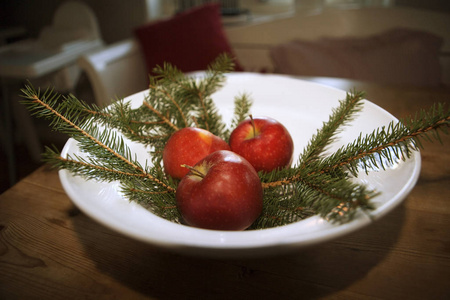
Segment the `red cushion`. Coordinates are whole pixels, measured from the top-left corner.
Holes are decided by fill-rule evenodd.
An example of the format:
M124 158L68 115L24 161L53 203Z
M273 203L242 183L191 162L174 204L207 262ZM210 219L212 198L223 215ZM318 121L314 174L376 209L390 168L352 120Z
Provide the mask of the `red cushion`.
M223 53L228 53L233 57L235 57L224 31L221 19L219 3L209 3L181 13L169 19L153 22L139 27L135 29L135 34L138 40L144 55L148 72L151 73L152 69L158 65L163 66L164 62L168 62L179 69L184 72L203 70L218 56ZM236 66L235 71L242 71L242 68L235 59Z

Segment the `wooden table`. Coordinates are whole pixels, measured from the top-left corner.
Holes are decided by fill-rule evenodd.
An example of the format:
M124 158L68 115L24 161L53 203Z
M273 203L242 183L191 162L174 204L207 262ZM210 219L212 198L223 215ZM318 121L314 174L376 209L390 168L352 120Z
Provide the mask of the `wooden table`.
M444 145L426 143L422 154L423 162L421 176L415 188L401 205L385 217L371 225L343 238L310 248L299 250L288 255L247 259L210 259L173 253L129 238L105 228L83 214L72 204L60 185L57 172L43 166L0 196L0 299L259 299L450 299L450 165L449 136L442 136ZM367 91L367 98L400 118L439 101L450 102L450 88L409 88L393 87L341 80L327 80L328 84L348 89L354 87Z

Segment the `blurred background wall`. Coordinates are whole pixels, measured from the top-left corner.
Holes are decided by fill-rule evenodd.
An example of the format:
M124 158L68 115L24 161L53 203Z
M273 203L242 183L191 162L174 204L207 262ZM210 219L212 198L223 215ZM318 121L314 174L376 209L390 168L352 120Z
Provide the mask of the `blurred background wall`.
M94 11L98 19L101 32L105 43L108 44L130 37L133 29L138 25L153 19L172 14L174 8L178 2L177 0L133 0L129 1L119 0L80 0L90 6ZM47 0L43 1L29 0L0 0L0 28L11 27L24 27L26 37L37 37L41 29L45 26L51 24L53 14L56 9L64 0ZM396 6L404 6L432 10L445 11L450 12L450 1L446 0L313 0L324 3L324 5L366 4L369 5L376 2L388 2ZM296 1L300 4L311 0L241 0L238 4L244 8L259 5L270 5L273 7L291 5L293 6Z

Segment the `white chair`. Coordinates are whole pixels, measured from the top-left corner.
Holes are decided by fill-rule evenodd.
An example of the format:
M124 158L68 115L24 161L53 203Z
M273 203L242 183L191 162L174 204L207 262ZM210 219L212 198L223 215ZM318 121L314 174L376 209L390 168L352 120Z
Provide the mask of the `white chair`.
M148 88L148 76L144 60L137 42L132 39L113 44L93 53L88 54L81 56L78 60L78 64L85 72L93 88L96 105L103 106L110 104L112 100L120 99Z
M83 44L95 41L101 41L97 44L103 45L97 19L92 9L84 3L77 1L66 1L61 4L54 13L52 24L43 28L40 32L38 42L44 49L49 49L55 51L66 51L78 47L83 47ZM51 85L60 91L72 91L78 81L81 71L76 63L68 65L52 75L50 79Z
M57 48L70 46L72 42L84 40L90 40L101 39L101 36L96 16L91 8L82 2L74 1L68 1L61 4L54 13L52 24L43 28L38 36L40 41L46 48Z

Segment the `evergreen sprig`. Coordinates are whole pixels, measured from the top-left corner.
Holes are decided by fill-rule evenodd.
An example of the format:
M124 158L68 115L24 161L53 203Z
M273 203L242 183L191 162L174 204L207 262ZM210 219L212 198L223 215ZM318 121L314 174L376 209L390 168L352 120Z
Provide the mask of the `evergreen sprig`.
M236 97L234 115L229 129L223 122L212 98L213 93L222 87L225 81L225 73L233 70L233 61L224 54L212 63L204 76L186 75L170 64L156 67L153 71L155 76L150 77L149 90L142 104L135 109L129 102L117 101L105 108L89 105L71 95L62 97L49 89L43 93L27 85L22 91L25 104L33 115L48 119L52 128L67 134L77 141L81 155L71 154L64 158L56 148L47 148L44 157L47 162L60 169L66 169L89 180L119 181L125 196L132 201L139 203L157 215L176 222L182 222L176 206L175 195L177 183L165 174L162 167L162 151L167 140L176 131L185 127L197 127L206 129L228 141L232 129L250 114L252 101L246 93ZM440 104L409 118L391 123L357 139L328 155L327 148L344 128L362 108L364 93L352 90L332 111L329 118L311 139L292 168L274 171L268 174L260 173L264 194L264 207L261 217L252 225L251 229L267 228L291 223L317 214L333 222L346 222L352 219L358 210L369 212L375 208L371 201L378 194L352 179L361 171L367 172L382 169L410 157L411 153L421 147L421 139L440 140L440 132L448 134L450 113ZM145 145L149 149L151 162L141 165L123 138Z
M114 130L106 130L84 111L80 110L79 100L72 96L66 96L60 101L60 96L49 90L42 94L28 85L23 91L23 102L34 115L52 120L50 124L53 129L68 134L77 141L81 151L89 154L87 158L77 155L62 157L59 151L47 147L44 156L44 160L61 169L68 169L76 175L81 175L88 179L95 179L107 181L119 180L123 182L144 182L149 192L158 196L170 194L173 201L176 186L172 181L154 171L157 166L142 166L118 132ZM94 108L84 103L82 107L90 111Z
M245 120L250 115L250 110L252 105L252 101L249 95L245 93L244 93L235 97L235 102L234 117L231 124L231 128L235 128L238 124Z
M347 94L345 99L339 101L339 106L333 109L328 121L323 125L311 139L309 143L305 148L299 159L303 165L307 164L312 161L318 158L335 139L336 135L343 130L343 127L351 121L357 112L359 112L362 106L362 101L365 95L361 92L355 91Z
M339 106L333 110L329 118L311 139L300 156L297 164L287 170L274 172L267 174L260 174L263 186L265 188L264 207L278 213L276 208L279 204L278 210L291 212L277 215L276 220L281 224L289 223L293 220L304 218L303 214L313 212L324 217L328 216L334 221L343 222L352 218L358 207L367 210L374 209L369 200L376 195L376 193L350 181L348 174L342 166L334 166L333 170L325 171L322 157L331 143L335 141L337 135L348 122L352 120L356 113L360 111L364 94L361 92L347 93L345 100L339 100ZM268 219L274 219L272 212L263 212L260 222L269 223ZM294 194L286 201L277 201L280 194L284 195ZM335 213L338 209L340 213Z

